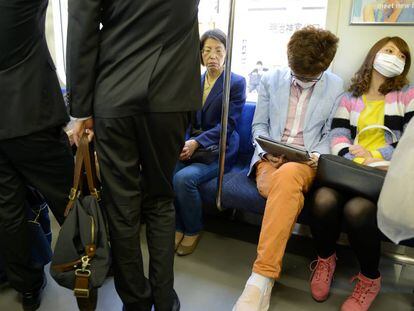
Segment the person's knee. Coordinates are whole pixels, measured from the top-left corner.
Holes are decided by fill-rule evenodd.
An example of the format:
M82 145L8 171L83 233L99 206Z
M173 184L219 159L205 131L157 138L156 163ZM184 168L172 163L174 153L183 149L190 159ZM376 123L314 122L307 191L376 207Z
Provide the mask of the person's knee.
M268 197L271 185L274 184L275 167L274 169L269 162L260 162L258 165L256 173L256 183L258 191L260 195L266 198Z
M259 193L262 197L266 198L268 197L271 186L271 185L272 184L267 181L262 180L258 179L256 179L257 188Z
M275 172L273 180L274 184L278 184L280 188L281 187L285 187L289 188L293 186L297 186L301 187L302 186L301 175L301 168L299 164L298 166L298 163L293 162L289 162L285 164L284 164Z
M192 189L197 187L197 185L192 174L188 174L185 170L181 170L175 174L173 178L173 182L174 190L177 192L188 189Z
M333 212L338 208L339 199L336 191L332 189L325 187L321 187L323 188L318 189L315 194L313 200L312 215L317 218L324 218Z
M369 200L361 197L355 197L347 202L344 207L344 216L348 226L354 227L358 228L371 223L375 223L376 211L376 205Z

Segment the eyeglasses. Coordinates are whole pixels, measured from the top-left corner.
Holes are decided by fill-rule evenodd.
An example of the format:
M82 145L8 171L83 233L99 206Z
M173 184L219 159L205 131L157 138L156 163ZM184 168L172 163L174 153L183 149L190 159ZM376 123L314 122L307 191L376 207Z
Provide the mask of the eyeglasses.
M304 82L317 82L321 79L322 75L322 74L317 78L310 78L302 76L296 75L292 73L291 72L291 76L298 80L300 80Z
M202 49L201 51L203 55L212 55L213 53L218 56L223 56L225 54L225 50L221 49Z

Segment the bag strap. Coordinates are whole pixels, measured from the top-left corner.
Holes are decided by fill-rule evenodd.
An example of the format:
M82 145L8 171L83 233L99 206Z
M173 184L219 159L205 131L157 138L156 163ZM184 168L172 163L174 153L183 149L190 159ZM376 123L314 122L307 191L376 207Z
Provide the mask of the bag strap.
M80 149L79 147L78 147L75 158L75 165L74 172L73 185L70 191L69 197L69 201L66 207L64 214L66 218L72 208L75 201L79 196L80 194L80 184L82 171L83 161L83 154Z
M378 162L371 163L367 166L374 167L386 167L390 166L390 161L380 161Z
M90 262L96 254L96 244L90 244L85 246L85 255L77 260L63 264L53 265L51 267L54 271L61 272L68 272L74 270L75 276L74 293L75 297L80 299L89 298L90 292L90 279L92 272L90 268Z
M88 187L91 195L95 196L98 201L100 200L100 196L99 192L96 188L94 180L94 173L95 169L92 168L90 155L89 148L89 143L87 134L85 133L81 138L79 144L76 154L75 159L75 165L74 174L73 185L70 191L69 197L69 201L65 210L64 214L65 218L73 207L74 203L81 193L81 189L83 177L83 167L85 168L87 180Z
M91 161L91 157L89 147L89 142L86 134L84 135L83 135L80 142L80 146L79 146L83 155L83 161L86 173L88 187L91 195L95 196L97 200L100 200L99 193L97 189L96 188L95 178L96 174L96 170L95 166L92 166Z
M369 125L361 130L356 136L354 141L354 145L357 145L358 143L358 139L359 135L368 130L375 129L382 129L389 132L391 134L393 141L393 143L396 143L398 140L395 134L392 130L385 126L381 125Z
M366 131L373 129L382 129L390 133L392 137L393 141L393 143L396 143L398 140L395 134L392 130L385 126L381 125L369 125L361 130L356 136L354 141L354 145L357 145L358 143L358 139L359 135ZM379 167L388 166L390 165L390 161L381 161L379 162L375 162L368 165L368 166L373 167Z
M85 250L85 255L81 259L82 264L81 267L75 270L75 279L74 294L76 298L89 298L90 292L90 277L92 273L90 266L90 262L92 258L96 255L96 244L89 244L91 245L86 245Z

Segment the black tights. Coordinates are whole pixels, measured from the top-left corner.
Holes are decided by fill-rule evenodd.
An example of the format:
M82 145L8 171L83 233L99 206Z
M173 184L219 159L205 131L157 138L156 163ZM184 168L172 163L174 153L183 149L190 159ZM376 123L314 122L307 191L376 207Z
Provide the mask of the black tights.
M342 219L344 219L350 244L355 253L360 264L362 274L371 279L379 278L380 274L378 270L380 257L380 238L376 218L377 206L371 201L361 197L347 197L335 190L325 187L317 190L314 197L314 202L312 210L312 214L311 229L318 255L323 258L331 256L335 251L336 242L340 234L342 227Z

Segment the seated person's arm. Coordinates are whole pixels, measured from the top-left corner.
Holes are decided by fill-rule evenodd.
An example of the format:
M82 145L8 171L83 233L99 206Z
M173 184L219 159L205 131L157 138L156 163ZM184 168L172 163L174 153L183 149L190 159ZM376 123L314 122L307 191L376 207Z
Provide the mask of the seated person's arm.
M403 131L404 131L411 119L413 118L414 114L414 86L410 86L406 92L405 90L405 95L403 100L404 108L405 106ZM373 152L373 157L376 158L380 154L382 158L383 159L389 161L391 160L394 151L398 144L398 141L397 143L393 143L380 148Z
M269 79L267 75L264 75L261 80L258 95L258 99L252 124L252 135L253 139L254 139L260 136L270 137L269 126L269 107L270 103L269 84ZM253 140L253 144L254 144L256 149L258 150L258 154L263 157L265 154L264 150Z
M349 148L352 146L353 142L351 134L350 115L350 111L347 107L347 101L349 100L346 96L342 96L339 106L332 121L330 136L331 148L331 154L342 156L348 159L353 160L355 156L351 152L350 154Z
M229 114L227 131L227 138L229 139L230 136L235 129L239 118L246 100L246 83L244 78L233 85L230 91ZM199 144L199 146L206 148L213 145L218 145L220 140L221 122L219 121L217 125L210 129L205 131L198 136L193 139Z
M340 105L342 99L343 89L343 83L340 83L335 91L335 100L332 104L331 110L328 118L326 121L324 126L322 130L321 140L319 142L311 152L318 154L330 154L330 143L331 139L330 134L332 126L333 119L334 119Z

